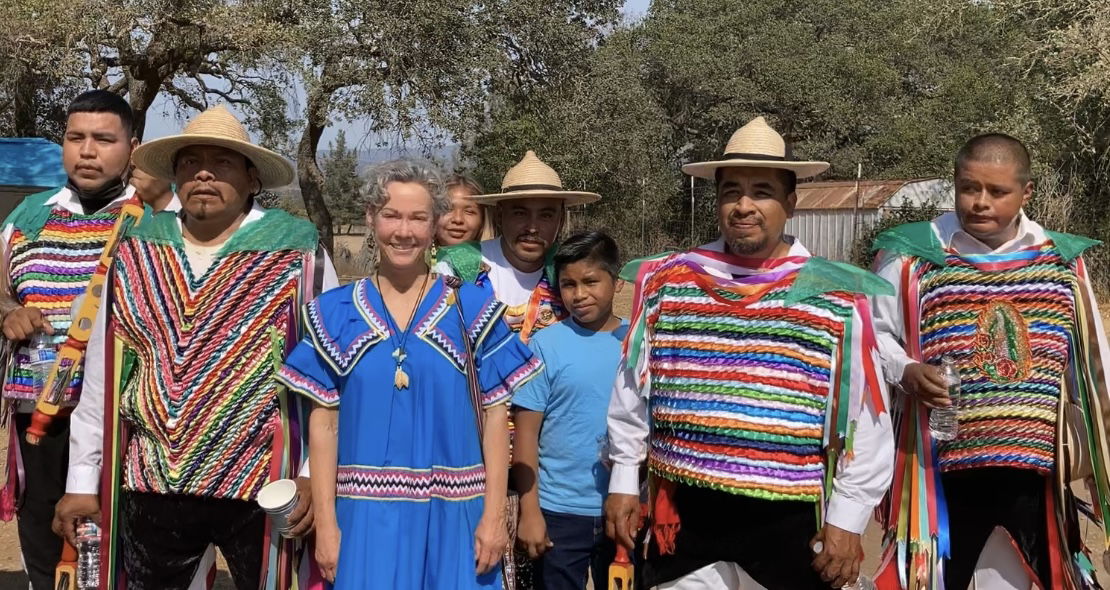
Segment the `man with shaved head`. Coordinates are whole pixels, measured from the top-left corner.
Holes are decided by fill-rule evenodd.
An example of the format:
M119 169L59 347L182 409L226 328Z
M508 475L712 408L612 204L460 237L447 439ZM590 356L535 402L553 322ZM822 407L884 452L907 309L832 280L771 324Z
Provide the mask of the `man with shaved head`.
M1027 217L1022 209L1033 195L1029 151L1014 137L995 133L973 137L956 153L954 175L956 209L929 222L906 224L883 233L875 240L876 272L896 286L897 295L872 298L885 378L904 392L892 401L903 410L898 430L899 450L887 526L892 533L879 587L932 587L943 579L944 587L963 590L973 581L977 589L1080 588L1091 574L1090 559L1081 543L1072 482L1095 478L1094 499L1105 515L1110 502L1102 411L1110 407L1105 380L1106 338L1081 254L1097 242L1083 237L1049 231ZM929 411L955 405L958 429L954 438L929 431ZM953 362L960 376L958 391L937 368L945 361Z

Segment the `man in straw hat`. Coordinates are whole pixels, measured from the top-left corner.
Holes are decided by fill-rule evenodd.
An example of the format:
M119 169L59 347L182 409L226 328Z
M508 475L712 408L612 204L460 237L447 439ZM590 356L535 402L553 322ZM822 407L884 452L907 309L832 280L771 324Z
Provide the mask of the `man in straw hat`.
M6 485L0 503L0 518L11 519L10 510L18 504L18 535L24 563L33 589L53 588L55 567L61 555L62 543L50 528L55 504L63 495L69 442L69 416L59 415L33 446L25 440L37 394L27 341L37 334L46 334L55 346L64 341L71 322L71 309L86 288L124 203L134 195L127 182L130 158L137 141L132 138L132 111L126 101L111 92L96 89L79 95L68 107L66 130L62 141L62 160L68 179L66 186L26 197L4 222L0 242L0 293L0 315L5 339L16 349L3 383L4 416L13 411L14 426L10 432ZM82 376L79 369L66 389L63 407L72 408L81 392Z
M1090 551L1083 542L1076 491L1085 487L1103 521L1110 513L1106 409L1110 407L1105 369L1110 360L1103 326L1083 255L1097 240L1047 230L1026 216L1022 208L1033 195L1030 154L1019 139L991 132L971 139L954 156L955 210L929 221L902 225L880 234L875 241L877 272L896 286L897 295L873 301L885 377L906 392L895 399L904 416L898 422L898 453L888 520L889 541L879 582L885 588L967 588L969 583L981 590L1045 588L1072 589L1096 587ZM1110 538L1105 521L1100 536Z
M630 264L623 275L637 281L631 327L609 409L609 434L613 467L605 509L607 534L631 549L640 518L639 473L645 458L648 466L652 531L640 577L650 586L662 588L836 588L856 580L862 558L860 535L889 485L893 450L885 387L880 375L866 296L891 291L890 285L859 268L811 256L805 246L783 232L796 203L795 181L825 171L828 163L795 161L787 157L784 140L759 117L734 133L721 160L684 165L685 173L715 181L721 238L697 249Z
M101 579L102 587L114 588L121 572L129 588L186 589L209 543L220 547L239 590L288 586L289 562L278 548L287 549L253 499L267 481L296 476L302 464L304 418L297 403L272 378L286 351L297 342L301 305L338 282L313 226L280 210L265 210L253 202L260 190L287 185L295 178L292 166L283 157L251 143L243 125L225 107L217 106L196 116L179 135L153 140L133 153L137 166L161 178L175 180L182 206L181 213L164 212L145 219L120 245L109 279L111 284L89 341L85 395L75 412L67 493L56 509L55 529L72 539L77 519L102 515L101 556L110 579ZM291 516L296 536L311 527L310 487L299 477L300 505ZM123 568L112 562L118 552Z
M501 193L474 196L474 200L480 205L495 205L495 219L501 233L500 237L479 242L471 242L444 249L436 272L457 276L469 282L489 280L497 298L508 306L504 317L525 342L538 330L562 320L567 316L554 283L553 255L565 215L566 207L594 202L602 198L596 193L564 190L559 174L530 151L504 175Z

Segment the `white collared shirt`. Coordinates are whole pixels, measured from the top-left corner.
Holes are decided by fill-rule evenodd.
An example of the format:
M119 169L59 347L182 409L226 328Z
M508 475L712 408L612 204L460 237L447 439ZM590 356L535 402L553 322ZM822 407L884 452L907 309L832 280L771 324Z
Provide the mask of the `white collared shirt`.
M515 268L504 254L500 236L483 241L479 244L483 262L489 267L487 278L498 300L508 306L515 307L527 304L530 300L533 292L543 277L543 268L530 272L524 272ZM455 271L447 261L440 261L431 269L436 273L448 276L456 276Z
M866 403L858 405L849 419L856 422L852 460L841 462L833 481L833 491L827 505L826 523L854 533L863 533L875 507L880 503L891 482L894 459L894 439L889 412L877 413L871 402L871 395L862 395ZM650 352L650 341L644 341L635 368L629 368L622 363L613 389L608 415L610 457L613 463L609 489L610 493L638 495L640 466L646 459L650 431L649 418L650 378L643 389L637 384ZM758 271L701 257L697 260L710 273L730 279L738 273L750 274ZM865 381L862 377L863 360L857 353L852 360L853 388L865 388ZM811 254L799 241L793 240L787 257L809 258ZM856 312L852 319L854 340L859 340L863 336L862 319ZM724 252L723 239L701 247L716 252ZM783 270L801 266L804 262L787 261L774 270ZM883 386L882 396L886 405L887 391ZM877 368L879 359L876 351L873 360ZM829 401L834 398L830 389Z
M95 320L86 352L84 378L80 400L71 418L70 452L66 488L67 493L97 494L99 490L100 472L102 463L104 426L105 364L106 345L105 336L108 306L102 305ZM321 249L324 259L321 289L326 291L340 285L332 262L326 250ZM260 219L265 212L264 208L255 204L240 225L240 229ZM307 456L298 474L305 477L310 474ZM180 215L177 223L181 227Z

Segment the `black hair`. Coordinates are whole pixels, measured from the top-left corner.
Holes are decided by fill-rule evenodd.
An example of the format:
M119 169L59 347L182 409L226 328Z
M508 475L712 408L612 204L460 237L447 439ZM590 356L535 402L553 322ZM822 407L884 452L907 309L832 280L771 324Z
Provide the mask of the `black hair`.
M133 111L127 101L120 96L110 91L99 89L94 89L78 95L69 105L67 109L67 118L76 113L111 113L118 116L128 137L132 136L134 119Z
M1021 141L1011 136L1000 133L989 133L976 136L967 141L956 154L954 165L954 174L958 175L967 162L983 162L1012 163L1016 165L1019 180L1023 185L1031 179L1031 159L1028 149Z
M602 266L614 279L618 277L620 270L620 258L619 247L612 237L601 231L587 231L573 234L563 241L559 247L554 257L554 264L557 278L562 269L568 265L583 260L590 260Z
M774 168L779 173L779 177L783 184L785 191L783 196L787 196L796 191L797 181L797 174L793 171L780 168ZM721 177L722 173L725 168L717 168L714 172L716 185L720 184Z

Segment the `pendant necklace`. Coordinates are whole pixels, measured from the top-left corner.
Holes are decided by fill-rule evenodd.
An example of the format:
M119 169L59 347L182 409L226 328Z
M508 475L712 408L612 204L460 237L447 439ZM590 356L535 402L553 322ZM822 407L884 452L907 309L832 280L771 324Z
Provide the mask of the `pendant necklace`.
M381 288L380 273L375 273L378 291L386 308L386 314L395 329L395 334L398 334L398 342L392 354L396 364L394 379L394 384L397 389L406 389L409 385L409 377L401 365L407 357L404 347L416 313L422 300L431 273L426 274L420 290L404 331L397 325L384 301L384 293Z

